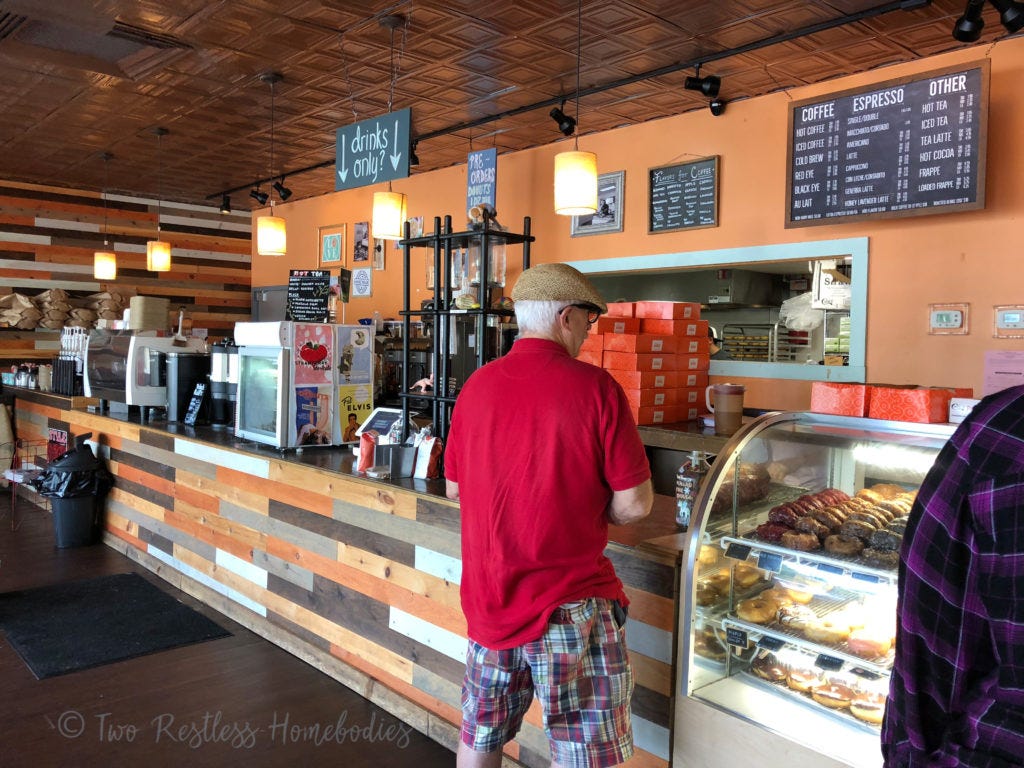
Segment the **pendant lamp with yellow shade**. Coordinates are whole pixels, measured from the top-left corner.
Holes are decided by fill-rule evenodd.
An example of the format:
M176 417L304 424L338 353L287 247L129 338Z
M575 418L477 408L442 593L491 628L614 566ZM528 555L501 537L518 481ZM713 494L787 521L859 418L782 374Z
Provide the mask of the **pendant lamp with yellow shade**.
M591 214L597 212L598 194L597 158L595 153L580 151L578 145L578 134L582 32L582 0L578 0L577 27L576 104L576 131L573 150L559 153L555 156L554 183L555 213L561 215L580 215Z
M387 191L375 192L373 196L371 227L372 238L395 241L404 239L404 226L407 216L407 199L405 194L393 191L389 180ZM391 14L380 19L380 25L390 29L391 35L390 56L391 81L388 102L388 113L392 111L395 80L397 76L394 60L394 31L406 23L406 18L398 14Z
M169 134L169 129L159 126L152 129L158 140L158 184L157 207L157 234L155 239L147 242L147 270L157 272L168 272L171 268L171 244L160 237L161 226L162 180L162 138Z
M283 217L275 216L274 201L271 197L270 202L270 214L256 217L256 224L257 254L261 256L278 257L285 256L287 252L287 242L286 221ZM258 76L261 81L269 84L271 92L270 160L270 176L274 177L274 140L275 118L275 84L283 80L283 75L276 72L264 72Z
M94 279L101 280L115 280L117 275L117 269L116 254L109 247L107 237L108 228L107 217L107 196L108 178L107 167L109 160L113 158L112 154L104 152L101 156L104 161L104 188L102 192L104 211L103 230L104 238L103 249L94 252Z

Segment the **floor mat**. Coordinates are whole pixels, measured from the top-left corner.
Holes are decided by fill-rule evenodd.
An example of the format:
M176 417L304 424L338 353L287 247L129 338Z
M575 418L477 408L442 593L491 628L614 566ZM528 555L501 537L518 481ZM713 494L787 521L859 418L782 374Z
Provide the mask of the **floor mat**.
M189 644L231 635L228 631L135 573L125 573L27 590L0 594L0 629L37 678L42 679L128 659Z

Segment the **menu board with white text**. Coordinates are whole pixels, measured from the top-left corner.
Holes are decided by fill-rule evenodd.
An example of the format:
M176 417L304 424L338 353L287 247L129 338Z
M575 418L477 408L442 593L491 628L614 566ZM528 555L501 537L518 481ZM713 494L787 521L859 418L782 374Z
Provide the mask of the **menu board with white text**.
M984 60L793 103L790 108L787 160L786 227L828 224L861 219L943 213L984 208L989 62Z

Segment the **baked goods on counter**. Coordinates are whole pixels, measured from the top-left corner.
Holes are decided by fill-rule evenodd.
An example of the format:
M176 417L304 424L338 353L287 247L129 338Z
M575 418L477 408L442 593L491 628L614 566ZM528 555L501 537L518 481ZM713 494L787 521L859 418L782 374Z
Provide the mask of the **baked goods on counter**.
M734 497L734 489L737 502L740 506L765 498L768 494L771 480L766 467L760 463L742 466L737 476L735 466L724 479L719 491L712 503L711 513L716 514L732 508Z
M898 565L898 554L909 513L916 491L909 491L895 484L880 483L858 491L853 498L838 489L830 488L776 505L768 511L767 520L756 527L754 537L799 552L812 552L823 549L827 553L841 558L862 560L874 568L895 569Z

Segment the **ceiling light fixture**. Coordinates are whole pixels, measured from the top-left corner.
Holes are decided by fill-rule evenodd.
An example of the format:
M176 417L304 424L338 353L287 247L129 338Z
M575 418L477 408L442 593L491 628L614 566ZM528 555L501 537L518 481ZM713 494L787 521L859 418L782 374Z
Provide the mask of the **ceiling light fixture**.
M561 215L583 215L596 213L598 200L597 158L595 153L578 151L578 130L574 138L574 151L560 152L555 156L554 183L555 213ZM580 80L582 43L582 0L578 0L577 13L576 108L575 125L579 120Z
M261 216L257 217L257 255L276 257L285 256L287 251L286 222L284 218L276 216L274 210L274 201L270 198L270 215ZM274 176L274 140L275 118L275 84L283 80L283 75L275 72L264 72L258 76L261 81L270 85L271 97L270 161L270 176ZM252 196L263 204L269 196L254 189ZM262 200L257 194L262 196Z
M104 237L103 250L94 252L94 279L101 280L115 280L117 274L116 253L109 249L107 237L108 230L107 211L107 189L109 184L108 173L108 161L113 158L112 154L105 152L100 155L104 162L104 185L101 195L103 199L104 216L103 221L103 229Z
M256 200L261 206L265 206L269 198L269 194L261 191L257 188L253 188L250 192L249 195L252 199Z
M952 33L954 39L961 42L974 42L979 39L985 23L982 15L985 0L968 0L963 15L956 21Z
M555 120L558 125L559 130L566 136L570 136L574 133L576 125L576 120L564 113L565 100L561 106L553 108L549 113L550 117Z
M700 76L700 70L701 66L699 63L696 68L696 76L692 77L686 77L684 84L684 89L699 91L705 96L709 98L714 98L718 96L721 84L721 80L718 76L710 75L703 77Z
M371 231L374 238L394 241L401 240L404 236L404 223L407 217L407 200L405 194L392 191L391 182L389 179L387 191L375 192L373 196ZM395 81L397 77L394 61L394 30L405 23L405 17L393 13L380 19L380 25L389 29L391 33L390 54L391 80L388 101L388 113L392 112Z
M230 214L232 210L231 207L231 199L229 194L223 194L221 204L219 210L221 214Z
M293 195L292 190L284 186L284 176L279 180L274 182L272 186L274 190L278 193L282 202L286 201Z
M157 228L156 239L147 242L147 270L157 272L168 272L171 268L171 244L160 237L161 229L162 179L163 172L162 165L162 138L169 134L169 129L160 126L152 128L152 132L157 136L158 143L157 214Z

